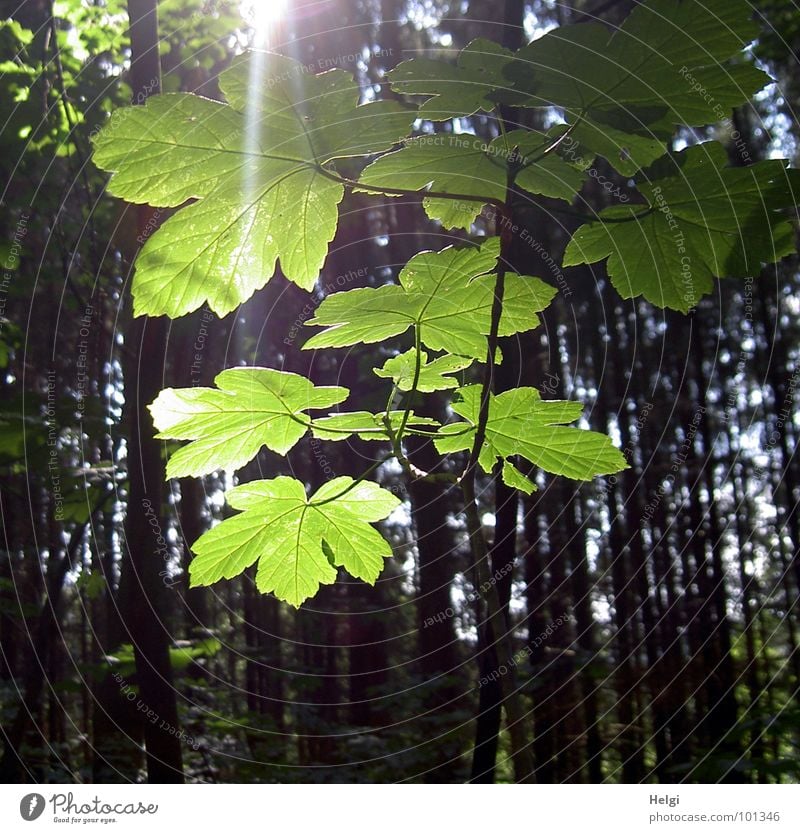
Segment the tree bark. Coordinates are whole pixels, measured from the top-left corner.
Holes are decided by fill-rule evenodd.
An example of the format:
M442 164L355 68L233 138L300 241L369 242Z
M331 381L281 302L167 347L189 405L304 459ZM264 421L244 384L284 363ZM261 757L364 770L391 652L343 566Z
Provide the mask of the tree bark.
M154 437L154 430L146 408L160 392L158 368L163 365L167 341L167 322L165 318L151 319L140 317L134 319L126 345L124 369L128 433L128 465L129 487L125 534L125 548L129 559L122 579L128 585L120 591L124 606L124 622L133 643L140 697L143 707L152 710L157 719L143 721L148 778L151 783L180 783L184 780L175 688L170 658L166 587L158 573L164 568L154 533L158 528L162 537L168 527L163 511L163 468L160 444ZM157 7L156 0L129 0L131 51L131 82L134 103L141 105L149 95L160 92L160 70ZM137 213L140 242L156 226L161 212L141 205Z
M4 751L0 766L0 783L19 783L26 769L21 756L21 747L27 731L31 726L35 717L40 711L45 680L51 654L51 646L59 644L59 631L64 605L63 589L65 580L89 524L88 520L73 530L66 550L56 562L49 564L45 585L45 597L36 620L37 624L31 643L23 683L24 694L11 725L3 732Z

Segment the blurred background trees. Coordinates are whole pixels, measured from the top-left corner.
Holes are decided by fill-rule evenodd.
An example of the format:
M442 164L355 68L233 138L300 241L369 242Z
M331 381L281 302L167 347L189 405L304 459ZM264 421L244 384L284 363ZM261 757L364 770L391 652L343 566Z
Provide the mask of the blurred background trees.
M391 531L395 552L376 588L339 580L297 612L256 592L251 575L207 589L187 589L189 546L222 512L229 474L170 482L154 502L131 501L130 467L139 459L129 411L138 367L158 386L208 384L224 366L253 364L309 373L317 383L346 385L368 406L376 388L364 350L301 354L302 324L318 301L279 277L223 321L203 309L165 327L166 351L144 353L132 320L127 286L142 227L134 212L103 194L104 178L90 163L90 138L114 108L156 91L132 76L128 4L122 0L0 2L0 84L4 104L0 144L0 521L0 715L3 781L137 781L148 777L143 748L148 715L138 708L143 659L132 648L146 584L156 576L161 634L150 634L168 653L177 737L157 781L182 768L189 781L419 781L510 780L512 773L496 687L477 683L496 669L474 609L473 575L457 501L444 484L395 484L407 511ZM557 268L575 219L521 205L517 219L536 246L520 237L513 255L521 271L540 276L562 290L538 330L504 344L503 385L536 385L545 397L586 401L586 426L612 433L632 466L625 474L588 484L545 478L535 496L521 498L489 479L483 484L484 522L493 533L492 563L516 642L531 655L519 667L538 782L794 781L798 779L800 534L797 438L799 281L796 261L785 261L752 281L724 281L688 318L617 297L601 268ZM355 73L366 98L390 94L382 76L402 59L423 54L446 59L478 35L515 47L558 24L599 19L613 26L629 12L633 2L341 0L255 4L277 11L255 32L236 1L166 0L158 4L162 88L219 97L214 76L247 44L268 45L320 70L336 66ZM763 33L752 53L777 82L720 126L678 136L676 148L712 137L727 143L732 165L779 155L798 163L797 72L800 19L793 2L757 2ZM441 248L458 236L428 221L416 200L350 196L319 286L350 274L348 286L384 284L422 247ZM368 451L356 442L322 446L306 439L286 461L264 450L247 473L264 477L290 472L315 487L335 475L353 474ZM478 116L434 127L494 137L494 120ZM615 201L594 181L584 191L589 211ZM509 113L508 119L546 128L548 113ZM422 443L413 453L422 468L431 450Z

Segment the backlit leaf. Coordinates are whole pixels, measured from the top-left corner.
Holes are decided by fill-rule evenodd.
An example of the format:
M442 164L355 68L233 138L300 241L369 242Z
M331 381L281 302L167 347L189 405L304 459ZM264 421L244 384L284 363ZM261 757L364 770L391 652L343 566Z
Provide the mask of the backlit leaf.
M450 355L446 355L429 360L426 351L420 351L420 365L416 388L420 392L426 393L458 387L458 380L449 375L464 369L472 364L472 358ZM403 353L387 360L382 368L374 368L374 373L380 377L392 379L400 391L409 391L413 389L416 372L417 351L413 348Z
M388 419L392 432L396 434L401 424L405 412L401 410L393 410L386 413L374 413L363 411L338 413L314 421L313 433L315 437L334 441L346 439L354 434L365 440L376 440L389 441L390 437L385 422ZM405 426L410 427L440 426L439 422L431 418L417 416L411 411Z
M470 135L437 134L415 138L399 151L384 155L367 167L360 178L360 183L415 190L429 188L434 191L501 201L505 197L506 183L506 171L504 162L483 152L480 141ZM476 201L425 197L423 204L429 217L439 221L447 228L459 227L468 229L480 211L482 202Z
M504 460L502 466L502 478L504 483L508 486L519 490L526 494L530 495L537 490L537 486L527 477L521 473L513 463L508 460Z
M311 338L305 345L306 349L378 342L403 333L412 326L418 328L421 342L431 349L474 358L485 358L496 279L494 274L486 274L494 269L499 251L499 238L490 238L481 247L458 248L448 247L439 252L423 252L413 257L400 274L400 284L335 293L325 299L308 325L328 327L324 332ZM537 278L507 274L500 335L510 335L532 329L540 323L536 313L546 308L557 291Z
M559 27L522 48L505 67L505 74L518 93L505 99L528 106L556 106L563 110L568 122L583 121L580 139L588 149L602 154L626 176L655 159L649 141L671 135L675 125L702 125L719 121L768 83L769 77L741 57L742 50L759 34L752 17L752 5L745 0L648 0L636 6L619 29L612 32L600 23L581 23Z
M599 220L580 227L568 245L563 261L565 266L589 263L608 258L608 272L615 287L624 299L642 295L654 305L686 311L695 306L701 297L712 289L714 277L744 277L758 274L763 263L772 263L795 250L794 231L783 210L794 208L800 186L796 171L787 171L783 160L769 160L745 167L727 167L727 154L722 146L715 142L698 145L676 154L673 161L667 160L637 186L651 207L639 205L616 206L601 212Z
M256 585L261 592L270 593L296 607L316 593L320 585L333 583L336 578L336 566L342 566L352 575L373 585L378 578L385 558L391 555L391 546L370 524L386 518L401 503L394 495L371 482L354 483L351 477L339 477L326 483L309 499L301 482L289 477L255 481L232 489L226 496L231 507L243 511L223 521L200 538L192 548L196 554L189 567L192 586L206 586L224 578L232 578L257 561ZM328 560L325 548L332 554L333 564Z
M200 201L181 209L148 238L137 261L133 287L134 313L178 317L196 309L206 302L220 316L232 311L271 278L279 262L285 277L307 290L314 286L337 226L337 208L345 190L322 166L337 158L366 155L390 148L406 135L414 117L397 102L375 102L359 105L360 89L347 72L338 69L316 76L295 60L270 53L251 52L237 58L220 77L220 86L229 103L225 105L189 93L149 97L145 105L118 110L94 141L94 162L112 173L109 192L132 202L175 207L192 198Z
M435 121L441 121L456 117L471 115L479 111L491 111L495 105L488 96L499 86L508 85L501 72L513 54L492 41L482 38L477 38L468 44L459 54L455 64L425 59L413 59L401 63L387 75L394 90L403 94L432 96L420 107L419 117Z
M342 402L350 391L341 387L317 387L303 376L266 368L234 368L223 371L215 378L216 388L164 389L149 407L160 439L192 440L172 455L167 466L167 477L200 476L218 469L233 471L248 463L263 446L285 455L307 431L307 410L325 409Z
M415 190L429 189L441 193L459 195L454 198L424 197L423 204L427 214L447 228L455 227L468 229L480 212L482 202L473 198L482 197L488 202L505 200L509 163L522 166L516 178L516 185L532 193L571 201L580 189L585 176L579 169L553 153L544 153L554 140L539 133L523 130L514 130L487 143L469 134L437 134L413 138L403 149L383 156L365 168L360 179L361 184Z
M522 386L491 397L485 443L480 451L479 462L484 471L491 472L497 460L507 460L517 454L550 473L578 480L588 480L598 475L614 473L627 467L624 457L607 436L597 432L564 426L579 419L583 408L579 402L542 400L537 389ZM467 422L456 422L443 426L434 442L439 453L449 453L471 449L474 441L481 401L481 385L472 385L459 389L460 399L450 407ZM471 424L472 430L464 431Z

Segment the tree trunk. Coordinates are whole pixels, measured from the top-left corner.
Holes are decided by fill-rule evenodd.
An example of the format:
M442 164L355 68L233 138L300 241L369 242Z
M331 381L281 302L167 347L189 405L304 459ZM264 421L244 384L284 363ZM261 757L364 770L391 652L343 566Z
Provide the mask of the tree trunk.
M156 719L143 721L148 777L151 783L183 783L183 770L176 697L169 651L170 636L167 624L167 591L159 573L164 568L157 538L164 536L167 526L163 511L162 483L164 476L160 444L154 437L154 430L146 408L160 392L159 367L163 366L167 340L167 320L134 318L126 344L124 370L128 434L128 466L129 486L125 538L128 561L122 579L128 586L120 590L125 612L124 620L134 647L139 695L143 710L151 709ZM131 47L131 82L134 102L141 104L150 95L160 91L160 71L157 8L157 0L129 0ZM142 205L138 211L139 238L144 240L157 223L161 212Z
M3 757L0 761L0 783L20 783L27 768L22 758L21 749L27 731L32 725L35 716L40 713L46 670L50 664L51 647L58 644L64 601L63 590L65 579L84 536L88 520L73 530L66 550L59 558L48 565L45 596L36 620L36 628L31 640L23 680L24 694L11 725L3 731L4 747Z

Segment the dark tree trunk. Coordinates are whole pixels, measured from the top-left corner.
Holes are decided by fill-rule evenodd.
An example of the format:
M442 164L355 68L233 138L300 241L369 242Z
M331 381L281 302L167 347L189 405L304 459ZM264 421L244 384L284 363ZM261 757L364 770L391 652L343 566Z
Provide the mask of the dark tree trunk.
M595 629L591 606L592 601L588 558L584 548L577 551L578 541L576 541L576 556L571 575L571 582L575 623L577 634L576 641L580 652L577 664L579 671L585 743L584 755L586 780L593 785L602 782L603 748L600 732L600 722L596 676L589 671L594 668L597 661L597 640L594 634ZM581 534L580 543L585 538Z
M458 561L448 517L453 511L451 492L441 483L415 481L409 486L414 534L417 545L417 579L416 614L418 632L418 666L424 682L424 716L419 722L422 735L446 735L449 726L456 726L458 717L453 704L463 691L463 680L459 670L461 655L456 634L451 595L451 589ZM432 763L425 776L427 782L448 783L460 778L463 767L447 742L437 748L431 747ZM410 441L408 445L409 458L420 468L429 471L436 461L430 443Z
M22 757L21 749L26 733L41 710L43 693L47 670L50 665L52 647L58 644L61 622L64 609L64 582L83 538L88 525L87 521L73 530L67 549L49 565L45 582L45 597L41 605L27 655L28 659L23 676L23 697L10 726L3 731L4 751L0 766L0 783L19 783L28 769Z
M163 468L160 444L154 437L154 430L146 408L157 397L161 386L157 369L163 365L167 341L167 320L134 318L126 343L126 359L124 369L128 433L128 465L129 485L125 540L128 561L124 568L121 591L125 612L124 621L134 647L139 694L143 707L153 711L157 719L143 721L148 777L151 783L183 783L183 770L176 697L169 651L171 638L168 627L166 587L159 574L164 565L158 550L155 520L163 538L167 525L163 510ZM141 103L160 88L159 42L156 0L128 0L131 25L131 84L135 103ZM138 212L139 237L143 240L158 221L161 213L143 205Z
M502 694L498 672L499 660L491 643L499 637L496 633L493 640L484 622L479 622L479 660L480 675L490 681L479 688L479 708L476 724L471 779L473 783L492 783L495 778L495 770L501 720ZM513 584L517 536L517 520L519 501L517 490L506 486L500 475L501 468L498 464L494 474L495 518L495 536L490 552L489 572L492 577L499 576L496 585L506 630L513 630L508 608ZM499 393L519 385L522 360L519 339L500 339L504 360L494 371L494 393ZM522 46L524 37L525 4L519 0L505 0L503 13L501 44L514 52ZM527 254L518 240L510 242L510 268L522 271L521 262ZM510 130L517 125L518 117L514 108L502 108L501 117Z

